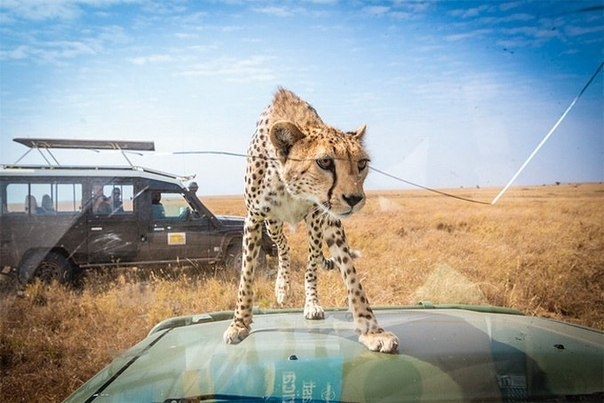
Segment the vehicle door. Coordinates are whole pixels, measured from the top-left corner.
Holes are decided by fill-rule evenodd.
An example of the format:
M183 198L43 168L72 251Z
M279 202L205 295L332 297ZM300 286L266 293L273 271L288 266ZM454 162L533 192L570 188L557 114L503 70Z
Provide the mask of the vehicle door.
M162 191L149 189L145 192L146 196L143 200L147 200L150 218L148 228L145 236L146 244L141 251L141 260L170 261L200 261L208 260L212 255L213 248L211 235L213 226L208 216L200 216L187 201L182 190Z
M108 178L92 180L87 187L88 201L86 207L87 212L88 234L87 244L89 264L129 262L135 261L138 255L140 233L133 203L134 191L132 179L126 178Z

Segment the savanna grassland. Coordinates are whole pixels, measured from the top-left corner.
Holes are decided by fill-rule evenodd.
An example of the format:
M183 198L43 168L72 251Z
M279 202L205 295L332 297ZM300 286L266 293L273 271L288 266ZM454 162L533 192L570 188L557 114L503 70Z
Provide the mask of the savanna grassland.
M489 304L515 308L527 314L553 318L604 330L604 184L568 185L513 188L494 206L470 203L422 191L372 192L363 210L345 222L349 243L363 254L356 265L372 305L413 304L423 300L439 303ZM144 337L157 322L172 316L232 309L235 303L237 276L220 268L177 267L169 267L88 271L83 289L72 290L56 285L47 286L37 283L22 288L8 277L0 285L0 401L60 401L123 351ZM288 307L303 307L303 274L306 251L303 223L295 230L287 230L293 251L292 299ZM324 307L345 306L345 291L337 272L321 272L319 278L319 293ZM256 285L256 305L277 308L273 294L274 269L258 273ZM244 214L242 197L212 197L203 199L214 212L224 214ZM456 189L453 194L489 202L497 192L493 189Z

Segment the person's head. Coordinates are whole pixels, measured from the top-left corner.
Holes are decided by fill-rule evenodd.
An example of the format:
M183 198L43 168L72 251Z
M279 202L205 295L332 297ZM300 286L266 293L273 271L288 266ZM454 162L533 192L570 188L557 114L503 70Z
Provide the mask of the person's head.
M36 213L37 205L37 201L34 195L27 195L25 199L25 211L28 212Z
M93 195L98 197L103 195L103 186L100 184L94 184L93 187Z
M51 197L49 195L45 194L42 199L42 207L45 209L52 209L53 207L53 205Z
M115 187L112 192L112 198L115 200L121 200L121 190L119 188Z

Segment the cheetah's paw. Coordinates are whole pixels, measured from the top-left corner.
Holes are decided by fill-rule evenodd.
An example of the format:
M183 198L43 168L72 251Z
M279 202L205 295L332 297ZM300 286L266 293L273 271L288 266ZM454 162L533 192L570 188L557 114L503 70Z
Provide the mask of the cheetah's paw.
M359 335L359 341L366 346L369 350L373 351L386 353L390 353L394 354L398 352L399 340L397 336L391 332L381 330L381 332L367 333Z
M304 316L306 319L313 320L319 320L324 319L324 311L322 307L316 303L309 303L305 305L304 312Z
M230 325L225 332L223 336L224 341L228 344L237 344L243 340L249 335L250 329L249 327L240 322L233 321Z
M285 281L285 280L281 278L277 278L275 285L275 294L277 302L280 305L284 305L289 295L289 289L290 291L289 283Z

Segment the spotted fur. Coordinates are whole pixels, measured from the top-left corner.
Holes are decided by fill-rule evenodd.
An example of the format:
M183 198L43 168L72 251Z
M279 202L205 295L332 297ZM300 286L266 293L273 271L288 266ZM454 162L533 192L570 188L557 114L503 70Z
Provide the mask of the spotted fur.
M279 263L275 289L278 304L284 304L290 291L289 271L290 263L288 242L282 230L284 221L295 224L304 219L308 233L308 258L305 276L305 300L304 315L306 319L324 319L324 312L317 295L317 269L337 267L346 286L348 301L359 335L359 340L371 350L392 353L398 350L398 339L393 333L385 331L379 326L357 275L353 262L355 254L348 245L344 229L340 220L358 211L365 203L363 183L367 174L369 158L362 144L365 125L355 131L346 133L324 124L313 107L288 90L278 89L272 103L260 116L249 148L244 195L247 211L244 228L242 268L234 318L224 335L225 342L235 344L247 337L251 329L253 301L253 280L258 260L263 222L277 247ZM326 259L321 251L325 241L333 258Z

